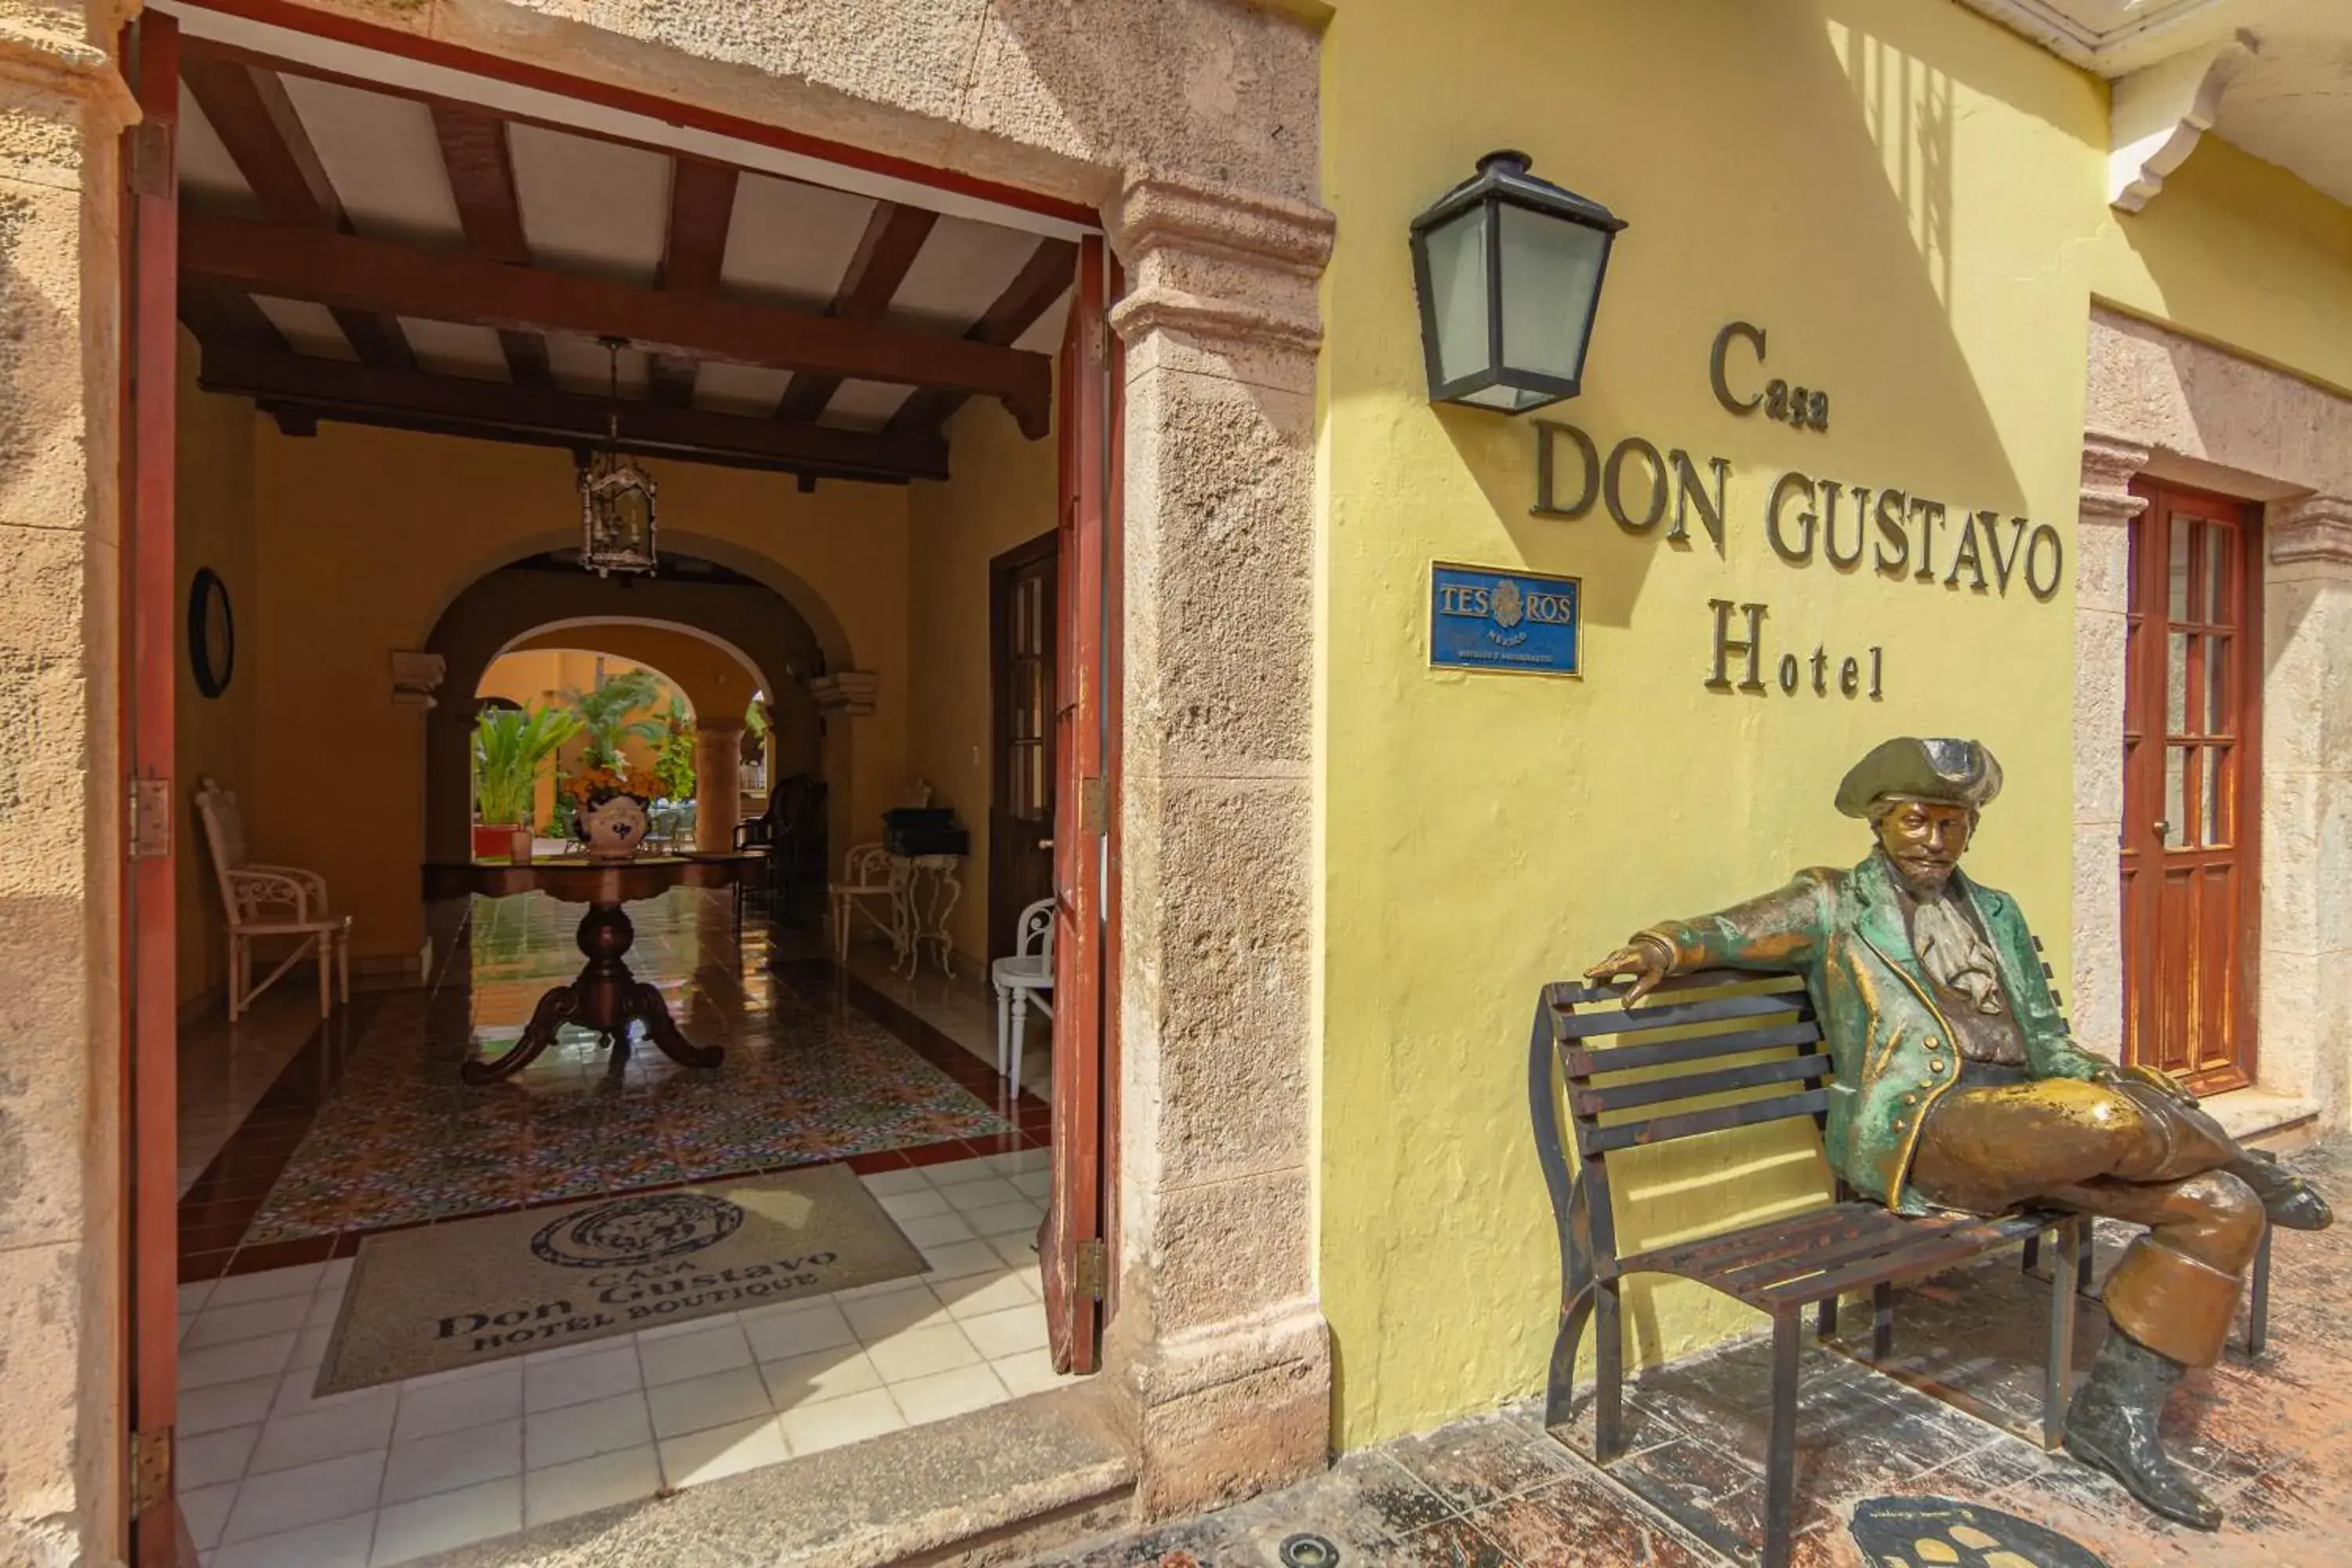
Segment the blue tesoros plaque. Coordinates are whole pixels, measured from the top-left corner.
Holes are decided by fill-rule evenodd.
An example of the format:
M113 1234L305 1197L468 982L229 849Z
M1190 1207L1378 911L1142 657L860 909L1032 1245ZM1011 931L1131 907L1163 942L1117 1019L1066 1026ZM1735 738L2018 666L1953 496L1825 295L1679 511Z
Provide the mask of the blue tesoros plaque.
M1578 579L1440 564L1432 569L1431 656L1432 666L1560 675L1580 674L1580 584Z

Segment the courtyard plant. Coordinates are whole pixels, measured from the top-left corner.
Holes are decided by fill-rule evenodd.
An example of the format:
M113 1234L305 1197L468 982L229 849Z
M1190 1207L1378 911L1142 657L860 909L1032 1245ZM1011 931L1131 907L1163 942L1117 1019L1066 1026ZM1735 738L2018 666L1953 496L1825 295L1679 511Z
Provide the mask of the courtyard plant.
M601 676L593 690L572 689L564 694L585 738L584 761L588 768L615 772L625 767L624 744L632 738L651 746L659 746L668 732L667 725L656 717L632 717L651 707L660 693L661 679L650 670L636 668L618 676Z
M475 797L481 820L485 826L517 826L528 824L532 815L533 797L540 768L563 743L581 731L582 721L569 709L543 707L528 710L502 707L485 710L478 718L473 742Z

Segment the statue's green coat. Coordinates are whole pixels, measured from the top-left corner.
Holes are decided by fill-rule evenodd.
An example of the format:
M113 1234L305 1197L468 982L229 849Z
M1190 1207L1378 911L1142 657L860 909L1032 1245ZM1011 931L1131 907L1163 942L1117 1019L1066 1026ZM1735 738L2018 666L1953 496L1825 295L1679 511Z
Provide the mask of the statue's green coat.
M1930 1209L1906 1184L1920 1126L1937 1098L1957 1083L1962 1060L1908 936L1890 861L1875 851L1852 870L1809 868L1782 889L1706 917L1661 923L1647 931L1674 944L1677 971L1720 967L1802 973L1834 1063L1835 1080L1829 1091L1824 1146L1834 1169L1857 1191L1909 1215ZM2029 1071L2037 1078L2088 1079L2109 1064L2079 1049L2070 1039L2016 900L1954 872L1950 889L1971 907L1996 953L2001 985L2023 1036Z

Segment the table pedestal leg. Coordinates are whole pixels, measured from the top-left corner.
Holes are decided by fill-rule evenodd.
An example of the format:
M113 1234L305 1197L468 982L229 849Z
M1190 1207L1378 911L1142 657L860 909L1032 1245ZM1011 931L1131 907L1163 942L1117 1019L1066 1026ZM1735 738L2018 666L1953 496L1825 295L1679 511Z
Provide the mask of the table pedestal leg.
M716 1068L724 1056L721 1048L698 1047L688 1042L671 1018L658 988L634 977L623 959L634 941L634 926L620 905L595 904L583 918L576 934L577 945L589 961L574 982L543 994L522 1036L505 1055L491 1060L468 1060L461 1066L461 1081L472 1086L497 1081L520 1071L553 1042L560 1026L568 1022L594 1028L613 1042L616 1065L625 1049L629 1022L644 1022L650 1041L679 1064L698 1068Z

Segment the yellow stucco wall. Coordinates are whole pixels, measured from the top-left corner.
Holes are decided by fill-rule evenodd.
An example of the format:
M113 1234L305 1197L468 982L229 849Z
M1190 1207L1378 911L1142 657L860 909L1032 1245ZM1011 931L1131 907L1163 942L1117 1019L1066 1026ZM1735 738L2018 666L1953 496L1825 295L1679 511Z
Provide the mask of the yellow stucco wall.
M180 816L173 826L184 850L176 860L177 993L184 1004L222 984L226 974L226 922L215 867L194 802L195 791L206 776L249 800L253 779L258 658L253 637L257 577L250 522L254 491L251 404L240 399L199 396L194 390L195 347L183 330L180 395L185 411L177 434L175 503L175 745ZM228 594L236 642L230 682L219 697L207 699L196 688L186 647L189 592L196 571L207 566L220 577ZM268 838L255 835L254 857L268 861L275 853Z
M1026 441L1000 405L976 399L959 412L950 426L953 474L946 482L918 482L910 492L908 773L933 784L937 803L954 806L971 833L971 858L965 869L963 896L950 917L950 931L957 951L976 963L984 956L987 928L992 734L990 564L994 557L1054 529L1057 478L1054 441Z
M1643 922L1766 889L1808 864L1852 864L1869 841L1829 805L1844 767L1892 733L1962 733L1987 741L2010 774L1969 868L2020 897L2063 971L2070 897L2072 553L2051 595L1946 582L1964 511L2028 519L2072 547L2088 301L2078 260L2103 226L2104 91L2092 80L1943 0L1727 5L1345 0L1327 34L1322 100L1326 186L1339 234L1325 285L1321 455L1319 1292L1336 1334L1338 1439L1356 1447L1538 1387L1555 1322L1558 1253L1528 1130L1523 1076L1528 1016L1539 984L1570 975ZM1533 516L1536 433L1529 423L1427 402L1407 240L1409 219L1498 146L1531 153L1536 173L1601 200L1632 223L1613 256L1582 397L1549 411L1610 448L1628 435L1728 465L1721 552L1693 513L1685 542L1622 529L1601 505L1577 521ZM1428 663L1429 573L1433 560L1581 577L1586 626L1582 679L1433 671ZM1789 471L1943 502L1932 581L1776 556L1764 528L1775 480ZM1770 1137L1634 1162L1631 1244L1804 1195L1808 1165ZM1734 357L1739 391L1777 374L1831 395L1826 434L1728 413L1709 392L1709 344L1736 318L1768 329L1769 371ZM1629 1315L1636 1355L1682 1353L1738 1323L1717 1297L1637 1287ZM1712 599L1768 604L1765 693L1711 691ZM1883 699L1838 694L1839 660L1883 648ZM1773 680L1782 653L1803 659L1794 696ZM1830 694L1813 691L1814 648L1829 652ZM1647 473L1634 459L1627 496L1639 516ZM1924 518L1908 514L1912 570Z
M570 457L551 450L325 424L315 437L289 438L262 419L255 422L256 533L260 589L254 620L257 748L253 808L257 831L280 858L318 868L356 919L354 951L362 957L415 955L424 938L417 874L422 850L423 729L417 713L390 701L390 653L424 647L444 606L483 573L520 556L576 542ZM846 663L880 676L880 711L856 721L852 811L870 823L905 785L907 496L904 488L830 482L802 495L790 478L677 462L648 462L659 484L666 546L713 558L769 583L804 614L837 668Z
M2088 260L2090 289L2103 301L2352 396L2352 211L2287 173L2210 134L2139 214L2106 213Z

